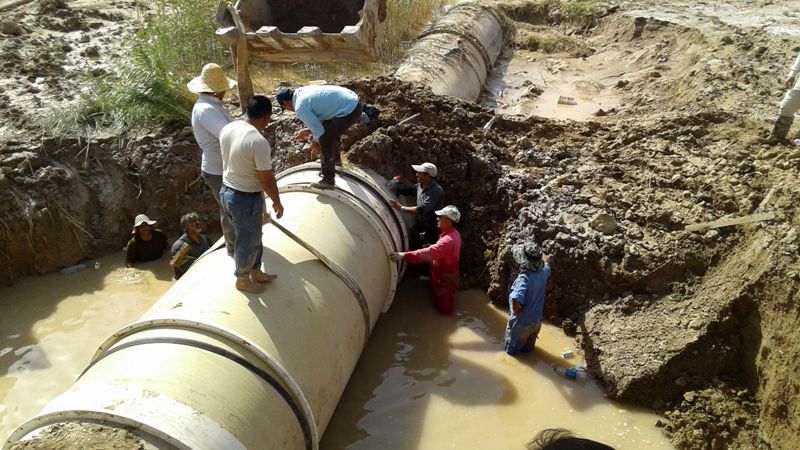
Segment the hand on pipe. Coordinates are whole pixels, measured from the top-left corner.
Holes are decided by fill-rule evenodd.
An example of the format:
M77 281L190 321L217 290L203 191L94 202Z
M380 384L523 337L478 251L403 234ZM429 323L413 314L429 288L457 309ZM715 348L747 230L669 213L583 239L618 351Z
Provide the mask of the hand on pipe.
M389 256L390 260L395 261L393 262L398 262L402 260L403 260L404 256L402 252L391 252Z

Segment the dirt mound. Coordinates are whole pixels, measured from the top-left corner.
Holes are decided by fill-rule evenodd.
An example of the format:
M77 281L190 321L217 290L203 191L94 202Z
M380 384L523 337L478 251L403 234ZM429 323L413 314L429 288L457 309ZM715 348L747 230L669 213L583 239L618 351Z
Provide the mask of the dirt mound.
M124 450L141 450L145 449L142 439L137 436L136 431L132 429L128 430L99 424L73 423L66 422L47 427L38 437L11 445L8 450L63 450L79 448L83 450L105 450L109 449Z

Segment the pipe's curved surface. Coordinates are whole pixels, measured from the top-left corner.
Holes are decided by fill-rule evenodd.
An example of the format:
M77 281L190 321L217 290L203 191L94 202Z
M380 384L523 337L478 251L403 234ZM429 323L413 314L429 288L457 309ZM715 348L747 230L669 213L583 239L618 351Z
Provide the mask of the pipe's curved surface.
M338 170L335 190L316 190L308 185L318 178L319 164L307 164L284 171L277 178L286 212L277 224L264 224L264 266L280 278L259 295L245 294L234 289L233 263L224 251L212 251L197 260L189 271L138 321L121 329L101 345L86 371L68 391L54 400L37 416L14 431L5 446L30 438L52 425L68 422L102 422L109 425L135 428L154 449L316 449L377 318L390 305L402 267L390 262L386 253L407 248L406 229L398 214L390 206L380 178L354 169Z
M447 10L446 14L425 31L418 39L394 74L395 78L426 85L437 95L447 95L471 101L478 99L490 70L502 50L506 37L506 31L500 16L492 7L469 1L458 3Z

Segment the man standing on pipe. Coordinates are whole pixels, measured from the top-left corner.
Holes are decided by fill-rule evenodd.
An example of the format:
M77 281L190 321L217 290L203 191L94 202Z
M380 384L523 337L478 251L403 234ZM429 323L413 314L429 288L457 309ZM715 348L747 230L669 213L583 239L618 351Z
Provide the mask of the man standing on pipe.
M222 160L219 137L222 128L233 120L221 102L228 90L233 89L236 85L236 81L226 77L222 68L218 64L209 63L204 66L200 75L189 82L187 86L189 90L199 96L192 110L191 123L194 136L202 151L201 176L206 186L211 190L212 194L220 209L220 222L227 249L229 255L233 255L235 236L232 225L225 212L220 199L220 192L222 185Z
M294 90L284 87L279 89L276 95L276 99L282 110L294 111L308 128L300 131L296 137L298 141L305 140L312 135L311 148L312 152L321 152L322 178L317 182L310 185L320 189L334 189L335 165L339 158L339 138L346 130L360 119L364 106L356 93L343 87L327 85L311 85Z
M261 269L262 251L262 219L264 212L264 192L272 200L274 209L278 218L282 217L284 209L281 203L278 188L271 164L271 150L268 142L259 132L267 127L271 114L272 105L267 97L258 95L250 99L247 106L244 121L235 121L225 126L220 133L220 141L223 163L223 184L220 194L225 211L230 219L236 234L234 250L236 288L241 291L260 294L265 289L262 284L274 281L278 275L264 273Z
M411 234L411 248L415 249L432 244L437 241L438 231L435 212L444 206L444 195L443 190L436 180L438 173L437 167L428 161L418 165L411 165L415 172L418 183L412 186L393 186L391 190L400 195L416 195L416 206L412 207L401 206L396 200L390 200L392 206L399 211L416 216L417 220Z
M441 314L448 315L453 312L454 296L459 286L459 259L461 244L460 233L453 227L460 219L460 212L455 206L449 205L435 212L437 219L437 226L441 233L437 242L431 246L408 252L392 252L389 257L393 261L404 261L409 264L430 263L430 281L436 307Z

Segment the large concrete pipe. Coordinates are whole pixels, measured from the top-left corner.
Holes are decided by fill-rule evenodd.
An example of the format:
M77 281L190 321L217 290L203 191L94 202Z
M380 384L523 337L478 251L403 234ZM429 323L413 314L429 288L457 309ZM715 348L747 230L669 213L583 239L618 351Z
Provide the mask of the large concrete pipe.
M418 39L410 51L408 56L395 72L396 78L429 86L435 94L451 96L475 102L479 97L486 79L505 42L506 32L501 19L497 12L491 7L472 2L460 2L447 10L446 14L425 31Z
M234 289L233 263L224 251L208 251L142 318L118 331L100 346L91 363L75 384L12 434L4 448L36 436L47 440L47 429L67 422L94 423L133 430L145 448L203 450L316 449L323 433L380 313L390 306L401 268L388 260L387 253L407 247L406 226L390 206L380 178L355 170L338 170L335 190L316 190L308 185L318 178L319 164L307 164L284 171L277 177L286 214L278 221L264 225L264 267L280 276L262 295L245 294Z

